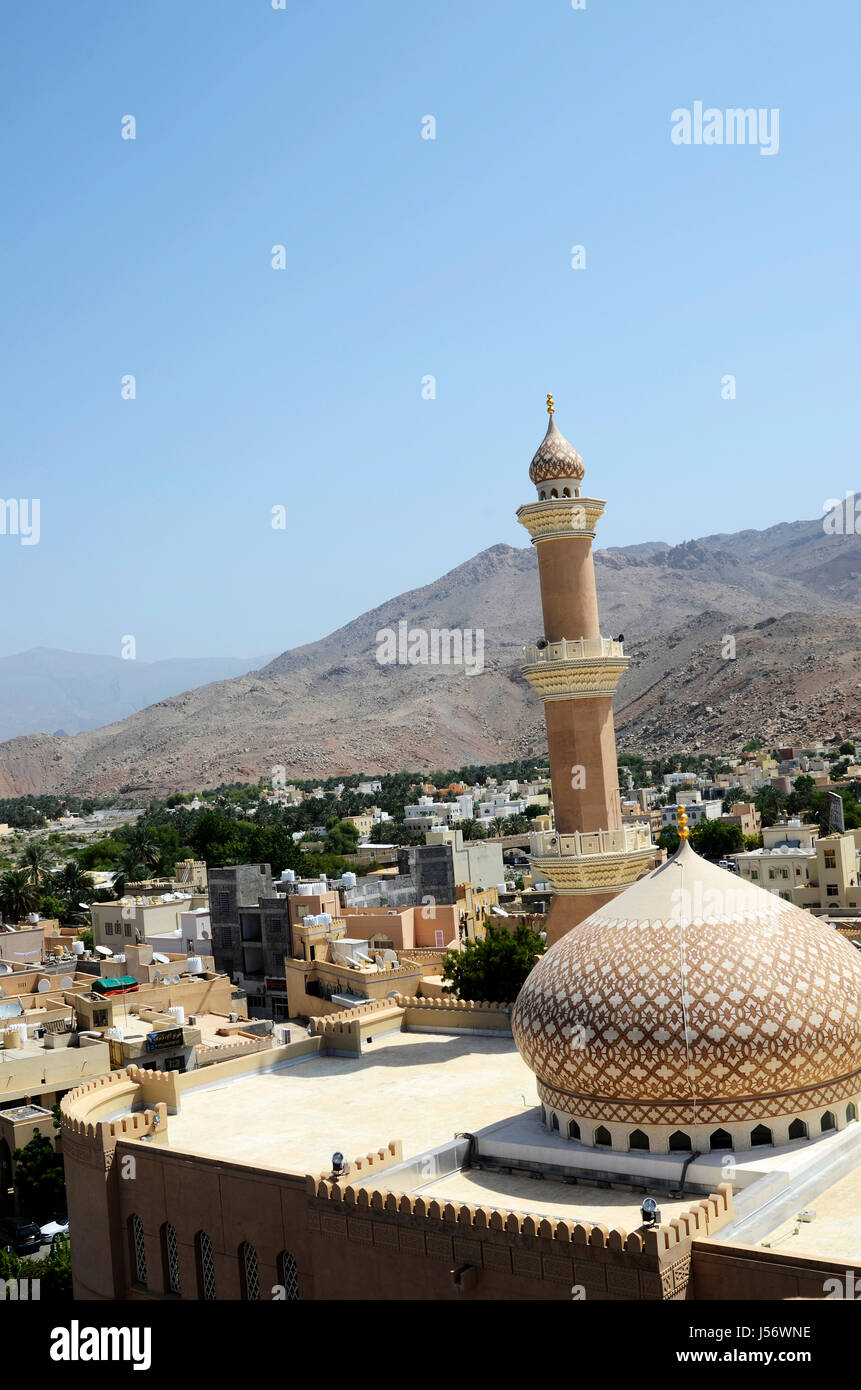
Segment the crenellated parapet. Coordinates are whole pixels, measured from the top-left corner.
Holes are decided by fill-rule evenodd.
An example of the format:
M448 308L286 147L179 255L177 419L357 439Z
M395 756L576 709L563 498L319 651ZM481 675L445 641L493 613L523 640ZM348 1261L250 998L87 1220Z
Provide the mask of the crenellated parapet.
M365 1175L371 1172L376 1172L402 1160L402 1141L390 1141L385 1149L381 1148L375 1153L371 1153L353 1160L350 1169L361 1175Z
M691 1242L711 1235L732 1217L731 1185L722 1183L716 1192L662 1226L629 1232L601 1224L551 1218L538 1214L459 1203L378 1188L367 1188L309 1176L306 1180L311 1228L322 1236L382 1247L385 1251L467 1264L478 1273L485 1271L582 1286L586 1298L615 1299L672 1299L685 1297L689 1277Z

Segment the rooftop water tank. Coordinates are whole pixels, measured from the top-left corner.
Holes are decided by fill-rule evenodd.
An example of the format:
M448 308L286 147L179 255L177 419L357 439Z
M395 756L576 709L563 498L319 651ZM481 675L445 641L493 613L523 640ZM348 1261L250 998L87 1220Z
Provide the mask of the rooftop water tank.
M177 1006L170 1006L167 1011L174 1019L177 1026L180 1027L185 1024L185 1011L183 1006L175 1005Z
M84 942L80 940L76 940L71 943L71 950L73 955L78 956L83 956L85 948Z
M342 873L341 881L343 888L354 888L357 884L357 878L356 874L350 871Z
M203 965L202 958L198 956L189 956L187 962L187 969L190 974L198 975L203 973Z

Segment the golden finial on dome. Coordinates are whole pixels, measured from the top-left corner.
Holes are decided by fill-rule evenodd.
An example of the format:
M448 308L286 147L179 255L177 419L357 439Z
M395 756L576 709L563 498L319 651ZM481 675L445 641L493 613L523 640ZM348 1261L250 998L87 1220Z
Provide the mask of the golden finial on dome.
M685 811L684 805L680 804L677 808L677 828L680 841L687 841L690 833L688 829L688 818Z
M548 415L552 416L555 410L553 394L548 393L546 398L547 402L547 411Z

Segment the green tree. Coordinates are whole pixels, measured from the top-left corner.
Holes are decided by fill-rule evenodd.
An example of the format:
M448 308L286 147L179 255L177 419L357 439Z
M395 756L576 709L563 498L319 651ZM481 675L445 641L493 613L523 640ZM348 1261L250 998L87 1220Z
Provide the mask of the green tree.
M23 869L8 870L0 878L0 918L12 925L21 921L39 907L40 895L37 888L31 883L27 871Z
M722 812L729 813L733 804L746 801L749 799L748 795L740 786L736 785L727 789L722 800Z
M357 829L350 821L334 821L328 831L325 844L326 852L343 855L355 853L359 837L359 833Z
M658 846L666 851L669 856L675 855L679 847L680 839L676 827L671 825L663 827L658 836L657 841Z
M30 842L25 848L19 860L19 867L27 873L28 881L37 888L49 876L50 858L47 845L44 839Z
M731 824L718 820L703 820L691 831L691 841L698 853L710 859L718 859L743 847L743 837L741 827L736 824Z
M547 814L548 808L536 803L529 803L525 808L524 814L527 819L531 820L538 816Z
M755 752L760 751L763 746L761 740L754 738L744 745L742 751L745 752Z
M448 951L443 958L444 976L449 981L446 991L466 1000L500 1002L507 1003L513 1002L534 965L536 955L542 954L546 948L540 936L522 924L513 933L498 925L488 923L487 934L482 941L467 941L460 951Z
M838 752L841 754L847 754L854 755L856 750L854 743L848 740L844 740L839 746Z
M94 883L92 877L82 869L75 860L68 860L59 871L52 877L52 887L59 897L68 899L72 905L72 915L81 901L89 901L94 890Z
M22 1148L16 1149L14 1155L17 1165L15 1179L20 1208L32 1219L42 1225L65 1210L65 1184L63 1158L55 1150L53 1143L36 1129L30 1142Z
M754 798L755 807L760 812L762 827L768 827L775 824L786 803L787 798L769 785L765 785L758 790Z

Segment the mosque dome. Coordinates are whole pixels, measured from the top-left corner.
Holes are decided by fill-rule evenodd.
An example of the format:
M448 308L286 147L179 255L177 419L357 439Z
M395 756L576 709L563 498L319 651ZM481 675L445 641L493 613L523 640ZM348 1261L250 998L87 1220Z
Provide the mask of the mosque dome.
M542 483L567 479L579 483L585 475L585 468L582 458L556 427L554 416L553 397L548 395L548 404L549 422L546 434L532 460L529 472L530 480L539 488Z
M522 1057L535 1074L549 1124L584 1142L655 1149L737 1147L809 1137L856 1120L861 1089L861 956L833 927L792 904L701 859L684 840L676 856L605 903L556 943L532 970L513 1008L512 1029Z

